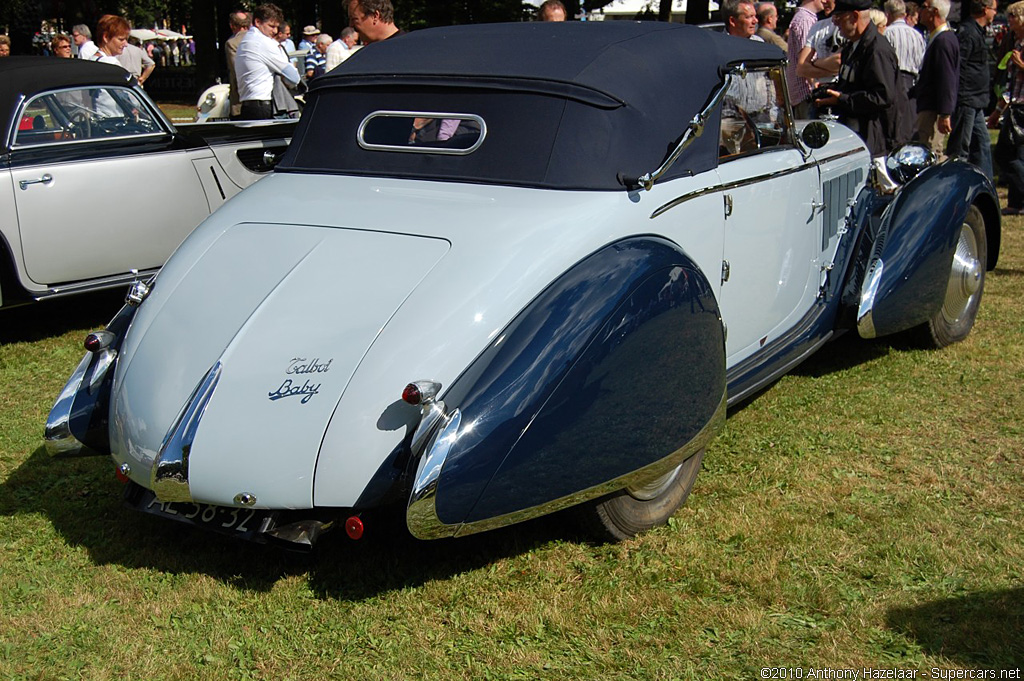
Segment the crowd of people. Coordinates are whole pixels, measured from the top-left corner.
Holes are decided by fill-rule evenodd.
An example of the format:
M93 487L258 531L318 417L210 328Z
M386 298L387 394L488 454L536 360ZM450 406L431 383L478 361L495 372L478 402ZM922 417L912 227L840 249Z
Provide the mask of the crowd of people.
M948 24L951 0L885 0L883 12L869 0L802 0L781 36L778 31L779 13L775 3L750 0L723 0L721 10L726 32L737 37L768 42L787 52L786 81L797 119L833 114L860 135L873 155L882 156L913 139L927 146L940 158L947 156L968 160L992 179L994 158L1010 188L1007 215L1024 213L1024 0L1005 8L1010 32L996 57L1006 77L1006 94L991 106L990 51L986 33L996 16L997 0L963 0L970 13L954 29ZM363 46L403 34L395 22L392 0L347 0L348 22L336 39L312 25L304 26L297 48L292 39L292 30L279 7L270 3L259 4L251 13L236 10L228 17L233 35L224 43L232 119L258 119L299 115L295 97L308 81L333 70ZM130 38L131 27L123 17L105 14L96 24L96 41L87 25L74 26L70 35L57 34L49 45L53 55L119 64L144 84L158 63L172 55L173 63L187 63L194 55L194 46L168 44L154 60L154 43L142 46ZM565 21L569 15L560 0L547 0L537 8L539 21ZM0 35L0 58L10 53L10 39ZM1000 128L999 141L992 150L988 128Z
M997 0L964 0L969 13L954 30L948 23L951 0L923 0L920 5L902 0L886 0L883 11L874 8L871 0L805 0L796 10L783 36L777 33L778 13L774 3L748 0L726 0L721 5L726 32L737 37L773 43L788 54L787 86L798 118L814 118L824 113L834 115L863 138L872 155L881 157L913 139L926 146L940 159L947 156L970 161L992 180L994 155L1011 189L1005 214L1024 214L1024 60L1020 57L1024 41L1024 1L1005 8L1010 30L1007 42L998 47L1001 68L1006 70L1007 94L990 109L992 87L988 30L997 14ZM988 128L1001 129L994 154ZM1020 108L1018 123L1014 123L1015 106Z

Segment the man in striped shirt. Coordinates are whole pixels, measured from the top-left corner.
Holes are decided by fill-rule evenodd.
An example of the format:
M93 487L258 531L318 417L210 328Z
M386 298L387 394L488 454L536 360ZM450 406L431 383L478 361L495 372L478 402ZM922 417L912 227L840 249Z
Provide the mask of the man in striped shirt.
M313 45L309 50L305 58L305 76L307 80L311 79L317 76L322 75L326 72L326 54L328 49L333 41L332 37L325 33L320 33L317 37Z
M797 9L790 22L787 53L788 59L786 70L787 83L795 115L798 119L807 118L809 114L809 104L808 100L811 90L811 85L809 80L798 75L796 70L799 54L806 40L811 28L817 21L817 14L823 10L822 0L807 0Z

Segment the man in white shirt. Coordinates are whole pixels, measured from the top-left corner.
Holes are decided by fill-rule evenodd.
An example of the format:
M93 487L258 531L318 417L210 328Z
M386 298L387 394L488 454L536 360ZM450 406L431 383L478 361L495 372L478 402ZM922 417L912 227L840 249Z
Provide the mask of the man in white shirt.
M260 120L274 117L272 103L275 77L279 76L292 88L300 82L299 73L290 62L282 47L275 37L283 20L283 14L280 8L272 3L258 5L253 12L253 25L246 34L239 46L235 61L236 76L239 87L242 120Z
M134 75L139 85L142 86L155 69L155 63L142 48L132 43L130 38L121 54L117 56L118 62L128 71Z
M352 27L348 26L343 29L339 39L331 43L327 51L326 58L326 70L328 72L350 57L359 49L357 45L358 39L358 35Z
M91 39L92 35L90 29L85 24L79 24L72 27L72 39L78 49L78 58L84 60L91 60L98 50L98 48Z

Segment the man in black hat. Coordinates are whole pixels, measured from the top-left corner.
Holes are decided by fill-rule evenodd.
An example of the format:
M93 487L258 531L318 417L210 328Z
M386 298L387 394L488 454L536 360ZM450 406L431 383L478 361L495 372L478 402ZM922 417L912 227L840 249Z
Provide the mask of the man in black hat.
M897 85L898 61L894 49L878 32L870 17L871 0L838 0L832 19L840 33L847 41L842 51L839 79L834 88L826 90L827 96L816 100L817 107L831 107L839 115L842 122L860 135L873 156L882 156L906 141L899 125L899 116L905 105L905 92Z

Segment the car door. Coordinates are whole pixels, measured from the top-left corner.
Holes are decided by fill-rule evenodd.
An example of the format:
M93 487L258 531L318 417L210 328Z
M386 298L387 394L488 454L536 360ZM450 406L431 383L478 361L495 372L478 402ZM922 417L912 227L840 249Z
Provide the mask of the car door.
M723 101L719 165L725 221L722 283L720 303L727 328L727 366L734 366L793 327L810 310L817 295L821 256L819 176L817 166L797 144L790 112L785 104L784 71L778 67L767 70L753 71L734 79Z
M34 283L44 285L66 284L159 267L181 241L211 210L194 162L196 155L178 144L172 129L129 87L74 88L40 94L25 103L12 142L11 168L25 275Z

